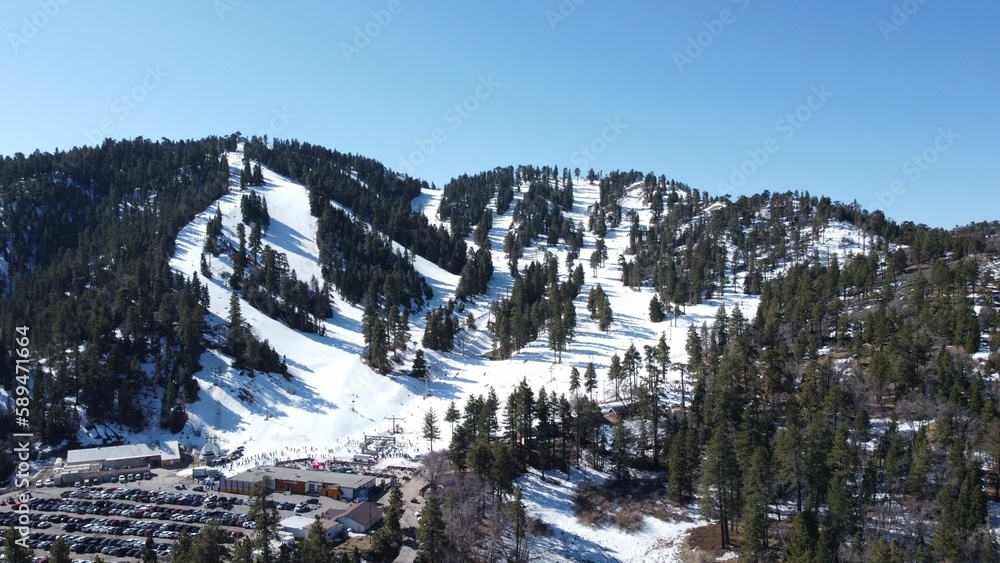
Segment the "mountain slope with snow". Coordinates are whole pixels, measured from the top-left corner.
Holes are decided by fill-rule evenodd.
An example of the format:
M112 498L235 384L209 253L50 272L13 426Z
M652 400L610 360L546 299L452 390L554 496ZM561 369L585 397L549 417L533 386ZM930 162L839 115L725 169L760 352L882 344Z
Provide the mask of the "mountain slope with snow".
M241 301L242 314L252 329L287 359L291 380L272 374L248 374L232 368L230 359L212 349L202 357L203 370L196 376L201 387L200 400L190 406L191 415L186 434L195 448L206 432L226 448L245 446L245 464L264 459L294 458L305 452L317 457L354 455L366 435L388 433L394 419L398 455L420 455L429 446L420 437L420 426L429 408L441 417L451 401L461 407L468 398L494 389L502 399L524 378L532 388L568 394L570 370L594 362L600 376L599 402L611 405L615 395L604 377L612 354L623 352L631 343L640 349L665 334L674 363L687 361L684 346L688 326L711 323L719 306L740 309L745 318L753 318L759 299L729 290L721 297L685 307L683 315L655 325L648 321L648 303L654 292L651 288L634 289L623 286L617 256L626 252L628 238L625 226L610 230L605 240L609 257L606 266L589 271L577 304L577 333L561 363L554 363L544 335L508 360L492 361L483 356L492 346L487 328L490 302L505 295L513 283L502 247L513 217L510 211L496 218L490 235L495 271L488 293L465 305L460 317L471 314L476 326L458 333L454 352L425 351L433 380L427 383L410 378L404 365L388 376L377 374L362 362L361 310L335 297L333 318L324 320L325 336L297 332L253 309L246 301ZM262 167L264 185L254 190L267 200L272 223L263 243L286 255L299 280L320 279L315 218L310 216L306 187ZM238 180L242 153L230 153L231 191L182 230L171 267L189 277L197 272L206 225L217 209L222 213L224 235L233 241L240 217ZM530 478L522 479L529 511L561 529L561 535L540 540L539 549L553 558L581 543L607 544L607 532L573 524L572 510L556 510L542 501L546 484ZM696 521L666 525L653 524L606 552L604 560L642 561L659 546L673 546ZM225 282L233 268L225 254L211 263L212 278L207 281L215 333L222 333L232 291ZM418 256L413 258L416 270L427 279L435 294L429 307L441 305L453 296L459 278ZM610 332L601 332L586 310L586 294L599 282L610 297L616 320ZM849 228L833 226L834 234L820 238L820 252L842 255L856 245L858 234ZM599 197L597 183L581 183L575 187L576 202L566 217L585 224L589 205ZM564 264L566 248L548 247L529 245L521 265L553 253ZM425 192L413 205L435 222L440 192ZM643 222L649 222L649 212L635 192L623 202L627 210L635 210ZM668 395L679 404L681 374L674 370L667 377ZM411 320L414 343L420 341L423 319L415 314ZM595 239L587 232L582 256L594 249ZM443 424L439 447L450 439L449 427Z

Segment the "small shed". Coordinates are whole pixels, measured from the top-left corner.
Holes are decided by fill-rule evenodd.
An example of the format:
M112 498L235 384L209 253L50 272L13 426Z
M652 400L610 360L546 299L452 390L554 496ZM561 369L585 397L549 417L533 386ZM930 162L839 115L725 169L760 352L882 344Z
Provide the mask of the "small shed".
M279 522L279 526L281 530L292 535L295 539L300 540L307 538L310 528L317 519L295 515L284 519ZM327 540L332 540L343 532L344 528L343 524L339 522L323 519L319 520L324 529L324 538Z
M359 502L346 509L331 509L324 514L326 519L340 522L347 529L357 533L367 533L383 519L383 512L381 507L371 502Z

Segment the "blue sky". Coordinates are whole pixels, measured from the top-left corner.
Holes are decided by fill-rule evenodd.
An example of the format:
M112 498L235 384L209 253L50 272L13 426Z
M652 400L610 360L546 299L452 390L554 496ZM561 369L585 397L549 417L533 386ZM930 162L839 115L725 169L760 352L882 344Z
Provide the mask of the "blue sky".
M949 3L939 0L824 2L737 0L682 1L522 0L483 2L396 0L305 2L210 0L146 3L19 0L4 3L3 18L0 155L92 144L104 138L193 138L236 131L297 139L376 158L396 169L441 185L453 176L510 164L533 164L597 170L635 169L663 174L715 195L800 190L884 210L889 217L943 227L1000 218L996 162L1000 161L1000 37L1000 3L984 0Z

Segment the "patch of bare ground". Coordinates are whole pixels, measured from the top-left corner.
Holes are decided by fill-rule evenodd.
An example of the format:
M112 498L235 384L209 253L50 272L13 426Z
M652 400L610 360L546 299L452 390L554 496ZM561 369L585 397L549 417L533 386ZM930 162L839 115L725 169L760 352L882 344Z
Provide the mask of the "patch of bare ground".
M624 532L630 533L642 530L646 516L657 518L667 522L691 521L690 515L664 498L662 484L654 481L637 481L624 486L616 486L581 484L577 486L574 499L576 517L582 523L592 526L612 525Z
M681 552L682 560L687 563L717 562L729 549L723 549L718 525L706 525L690 529L687 533ZM737 534L731 531L730 538L733 547L738 547L740 540Z

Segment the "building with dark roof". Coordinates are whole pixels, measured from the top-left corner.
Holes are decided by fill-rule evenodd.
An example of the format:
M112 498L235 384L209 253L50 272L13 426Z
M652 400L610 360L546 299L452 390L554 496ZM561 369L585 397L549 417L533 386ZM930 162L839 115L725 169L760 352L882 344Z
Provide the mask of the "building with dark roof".
M371 476L316 470L301 469L292 467L260 466L230 477L220 478L220 492L240 494L249 494L255 483L264 477L271 478L273 491L308 495L312 494L325 496L339 500L351 501L358 500L367 500L369 491L376 485L376 478Z
M340 522L345 528L357 533L367 533L382 520L384 515L381 507L371 502L361 502L344 509L332 508L328 510L324 513L323 518L327 520Z

